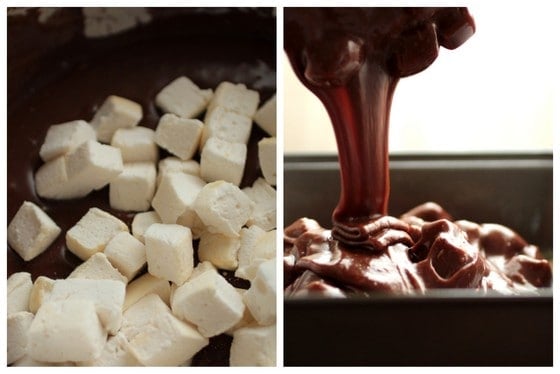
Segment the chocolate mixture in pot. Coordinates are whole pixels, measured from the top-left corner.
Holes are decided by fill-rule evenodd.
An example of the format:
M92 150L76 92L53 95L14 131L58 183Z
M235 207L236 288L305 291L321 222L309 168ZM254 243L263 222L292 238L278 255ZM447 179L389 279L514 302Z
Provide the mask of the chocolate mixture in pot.
M448 49L456 49L475 33L474 22L466 8L286 8L285 13L285 50L297 76L324 104L331 119L338 145L341 181L340 200L332 215L333 230L321 228L315 220L301 218L285 229L285 284L287 296L319 292L333 296L374 291L384 291L400 293L421 292L427 288L471 288L513 293L551 285L551 264L541 256L538 248L527 243L510 229L496 224L479 225L468 221L454 221L448 213L435 203L427 203L411 210L399 218L388 216L389 179L388 168L388 123L393 93L400 78L415 74L425 69L437 58L440 45Z

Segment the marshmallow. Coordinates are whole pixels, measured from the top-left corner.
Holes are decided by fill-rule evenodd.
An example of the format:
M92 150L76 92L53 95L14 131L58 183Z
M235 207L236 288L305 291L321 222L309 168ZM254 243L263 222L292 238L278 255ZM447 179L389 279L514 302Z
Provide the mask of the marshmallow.
M272 185L276 185L276 140L275 136L270 138L265 138L261 139L258 143L258 152L259 164L264 177L267 183Z
M210 111L216 107L221 106L225 108L238 113L247 117L252 118L257 109L259 101L259 95L258 91L249 89L243 84L235 84L225 81L219 84L208 106L208 111Z
M221 275L214 271L206 271L201 274L189 280L175 290L171 306L174 314L179 317L196 325L200 333L206 337L210 337L218 335L226 331L240 321L243 316L245 306L240 295L231 284L228 283Z
M252 215L248 221L246 226L256 225L262 228L263 230L268 231L276 228L276 190L271 186L262 178L258 178L251 187L244 188L243 190L255 204Z
M161 219L158 214L154 211L145 212L137 213L132 220L131 229L133 236L139 240L140 242L144 243L144 232L151 224L156 223L162 223Z
M117 334L108 338L100 355L93 360L77 362L78 366L117 367L126 367L141 366L140 362L134 357L130 351L130 345L125 336L121 333L117 333Z
M227 236L238 237L242 226L245 224L251 215L254 203L234 184L223 181L217 181L205 185L199 193L194 202L193 207L198 216L204 224L209 232L214 233L220 233Z
M196 119L182 118L172 114L165 114L160 119L155 132L155 140L158 145L183 160L187 160L192 159L198 148L200 140L202 134L203 124L200 120Z
M35 314L42 304L49 296L55 281L52 279L45 276L40 276L36 278L29 295L29 311Z
M151 202L155 192L156 182L156 168L154 164L149 162L136 162L124 164L122 173L112 180L109 189L109 196L110 206L114 209L124 211L146 211L150 209Z
M148 268L149 273L157 277L171 281L178 285L184 283L190 275L193 269L194 259L191 230L187 227L175 224L156 224L150 226L145 233L145 245Z
M37 314L38 315L47 303L62 303L68 300L89 300L93 302L95 307L96 312L102 325L109 333L114 334L119 330L122 320L122 308L125 296L125 284L119 281L104 279L85 279L74 278L70 279L63 279L55 281L49 297L41 306Z
M148 273L145 273L128 284L126 291L125 302L124 300L123 310L127 310L132 305L145 296L152 293L158 295L168 306L170 302L170 285L168 281L163 279L158 278Z
M158 187L162 178L165 173L173 171L177 171L196 176L200 176L200 164L195 160L182 160L176 157L171 156L163 159L159 161L158 166L158 170L157 183Z
M235 274L238 277L252 281L256 274L258 267L262 262L275 258L276 254L276 230L273 230L260 234L259 230L253 229L258 226L251 226L250 230L246 231L242 231L242 235L247 235L242 239L238 257L239 262L239 266Z
M239 186L243 177L247 155L247 147L245 144L228 142L228 141L213 137L207 140L200 156L200 168L201 176L205 181L210 182L220 180L224 180Z
M276 328L274 324L269 326L260 326L244 327L234 331L232 344L230 350L230 366L276 366Z
M142 109L141 105L128 99L118 96L112 95L107 98L96 112L90 123L96 131L98 141L106 143L110 143L116 130L120 128L130 128L138 125L142 117Z
M111 264L117 268L121 274L122 274L130 281L139 273L146 263L146 252L144 244L127 232L121 232L111 239L105 248L104 252Z
M94 359L100 355L108 334L102 326L97 314L94 302L88 299L80 299L72 298L67 300L59 300L55 302L48 301L41 306L31 324L28 334L28 354L34 360L48 362L83 361Z
M269 136L276 136L276 93L260 107L252 118Z
M33 286L30 273L26 272L17 272L9 276L7 282L7 315L23 311L29 311L29 301L31 290Z
M124 163L137 162L145 161L154 163L158 161L159 157L159 150L157 145L155 142L155 131L146 127L138 126L131 128L123 128L116 130L111 141L111 146L118 148L121 150L122 159Z
M189 227L193 225L196 214L193 209L193 204L195 199L206 184L201 178L191 175L179 172L169 172L164 175L152 201L152 206L161 218L162 222L171 224L176 223Z
M258 268L255 277L251 282L251 286L244 295L243 299L247 307L259 325L268 325L273 324L276 320L276 260L272 259L261 263Z
M149 294L130 307L124 314L124 319L121 331L128 341L131 353L142 365L151 366L177 366L188 360L209 343L208 339L204 337L192 326L174 316L166 305L157 295Z
M84 262L77 267L69 274L68 279L76 278L83 279L103 279L120 281L126 284L128 280L118 269L113 266L107 257L103 252L97 252L90 257Z
M237 255L240 245L240 239L237 237L230 237L220 234L205 232L203 232L200 238L198 249L198 257L200 261L208 261L218 268L226 270L235 270L238 265Z
M176 79L163 88L156 96L156 105L166 113L171 113L184 118L192 118L196 117L204 111L212 97L213 91L210 89L201 89L188 78L183 76Z
M43 210L33 203L28 201L24 201L13 218L8 226L7 235L8 245L25 261L30 261L46 250L51 245L61 232L60 228Z
M82 120L77 120L49 126L45 139L45 140L40 149L39 154L41 158L45 163L56 158L62 156L71 152L85 142L91 140L96 140L96 134L94 129L86 122Z
M27 350L28 338L28 332L34 317L32 313L25 311L20 311L20 312L9 314L7 320L7 328L6 332L7 338L7 364L9 365L25 356Z
M95 190L99 190L108 184L123 171L123 164L120 149L93 141L88 141L84 143L73 152L67 155L66 168L67 177L69 182L74 190L81 191L86 189Z
M246 306L243 316L239 322L233 326L228 330L225 333L230 336L233 336L233 334L237 329L248 326L256 326L257 324L249 309ZM236 290L242 297L243 298L247 291L246 289L235 288Z
M103 251L107 243L118 233L124 231L128 231L127 225L119 219L104 211L98 208L90 208L86 214L71 228L66 232L66 243L69 250L83 260L86 260L95 253Z
M204 124L200 146L201 150L208 138L215 137L231 142L247 144L251 133L252 121L250 117L235 112L221 106L217 106L205 114Z

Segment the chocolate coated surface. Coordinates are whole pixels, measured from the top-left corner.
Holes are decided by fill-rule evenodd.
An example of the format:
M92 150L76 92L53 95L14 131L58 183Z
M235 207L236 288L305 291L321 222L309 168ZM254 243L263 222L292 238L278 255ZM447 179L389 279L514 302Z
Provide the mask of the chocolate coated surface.
M66 8L52 18L48 24L38 24L34 10L26 16L8 17L8 129L7 133L8 189L7 221L11 220L24 200L34 201L61 227L62 233L48 250L27 264L8 246L7 253L8 275L20 271L29 271L34 279L41 274L56 279L66 277L81 261L66 249L64 234L92 207L98 207L117 216L130 226L134 214L115 211L109 207L108 187L90 194L86 198L67 201L52 201L39 198L34 192L33 175L41 163L38 152L50 125L77 119L91 120L95 111L108 95L119 95L141 103L144 114L139 126L155 128L162 113L156 107L154 101L156 94L172 80L184 74L202 88L214 88L222 81L241 83L260 92L261 104L276 91L276 76L275 17L270 9L248 10L226 9L206 12L195 9L150 9L154 18L152 22L121 34L99 39L83 38L81 10ZM210 345L193 360L193 364L216 365L228 365L230 339L215 337ZM266 135L258 126L253 125L245 172L241 187L248 186L261 174L257 159L257 141ZM232 272L226 272L226 277L235 287L248 288L248 282L234 277Z
M307 294L311 291L340 296L348 292L388 291L398 293L422 292L425 288L459 288L494 289L504 293L511 293L551 284L551 267L534 246L530 246L516 234L495 225L494 230L468 222L453 222L450 215L433 202L417 208L398 219L387 215L389 192L388 159L388 125L393 92L400 78L423 71L437 58L439 46L454 50L475 32L474 22L466 8L325 8L301 9L287 8L285 12L285 49L297 76L324 104L331 119L338 145L341 182L340 200L332 215L333 229L327 230L308 220L299 220L285 229L285 276L288 295Z

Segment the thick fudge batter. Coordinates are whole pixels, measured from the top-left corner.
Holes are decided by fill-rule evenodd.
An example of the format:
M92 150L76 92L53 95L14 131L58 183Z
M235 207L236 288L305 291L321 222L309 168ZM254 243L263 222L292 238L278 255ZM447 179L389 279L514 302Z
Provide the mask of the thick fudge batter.
M389 192L388 153L388 129L392 97L399 79L423 71L437 58L440 46L455 50L475 33L474 21L466 8L287 8L285 12L285 50L297 76L324 104L331 119L338 145L341 182L340 200L332 215L333 229L322 228L313 220L302 218L285 229L285 253L284 262L286 295L296 295L317 292L335 296L376 291L403 293L421 292L428 288L468 288L513 293L549 286L552 278L550 263L542 257L537 247L530 245L510 229L496 224L478 224L466 221L456 221L441 207L432 202L415 208L398 218L387 215Z

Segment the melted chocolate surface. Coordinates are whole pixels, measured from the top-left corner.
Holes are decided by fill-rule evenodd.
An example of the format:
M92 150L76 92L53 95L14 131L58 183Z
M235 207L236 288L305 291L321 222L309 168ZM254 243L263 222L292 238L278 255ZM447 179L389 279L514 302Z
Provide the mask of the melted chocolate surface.
M551 267L536 248L527 244L520 236L503 226L481 225L464 221L454 221L449 213L435 203L426 203L397 218L387 215L389 192L388 153L388 126L393 93L400 78L415 74L425 69L437 58L439 46L455 50L475 33L474 21L466 8L286 8L285 13L285 50L298 79L323 102L331 119L338 146L341 183L340 199L332 215L333 228L329 231L310 219L300 219L285 229L285 283L287 296L321 292L332 296L379 291L402 293L421 292L427 288L473 288L483 290L493 289L505 293L514 293L551 285Z
M46 251L30 262L24 262L8 245L7 252L7 276L20 271L31 272L33 280L41 274L56 279L64 278L82 261L66 249L65 234L91 207L98 207L120 218L130 227L134 214L116 211L109 206L108 187L94 192L82 199L55 201L40 198L35 194L33 176L41 163L38 152L50 125L77 119L91 120L96 110L109 95L119 95L140 103L143 109L143 117L139 125L155 129L162 113L155 106L155 95L167 84L181 75L186 75L202 88L214 88L223 81L246 84L249 88L259 91L261 104L276 92L276 49L275 45L276 19L271 9L212 9L182 8L150 9L153 20L130 31L99 39L87 39L82 35L83 23L80 9L66 8L54 15L47 24L38 23L36 11L30 11L27 16L8 17L8 126L7 133L8 187L7 219L9 223L25 199L36 203L61 227L62 233ZM226 336L212 338L210 344L193 359L193 365L229 365L229 347L232 340ZM248 149L247 161L241 187L250 186L261 174L257 157L257 142L266 134L254 124ZM220 271L234 287L249 288L249 281L234 277L233 272ZM168 156L162 149L161 158Z

